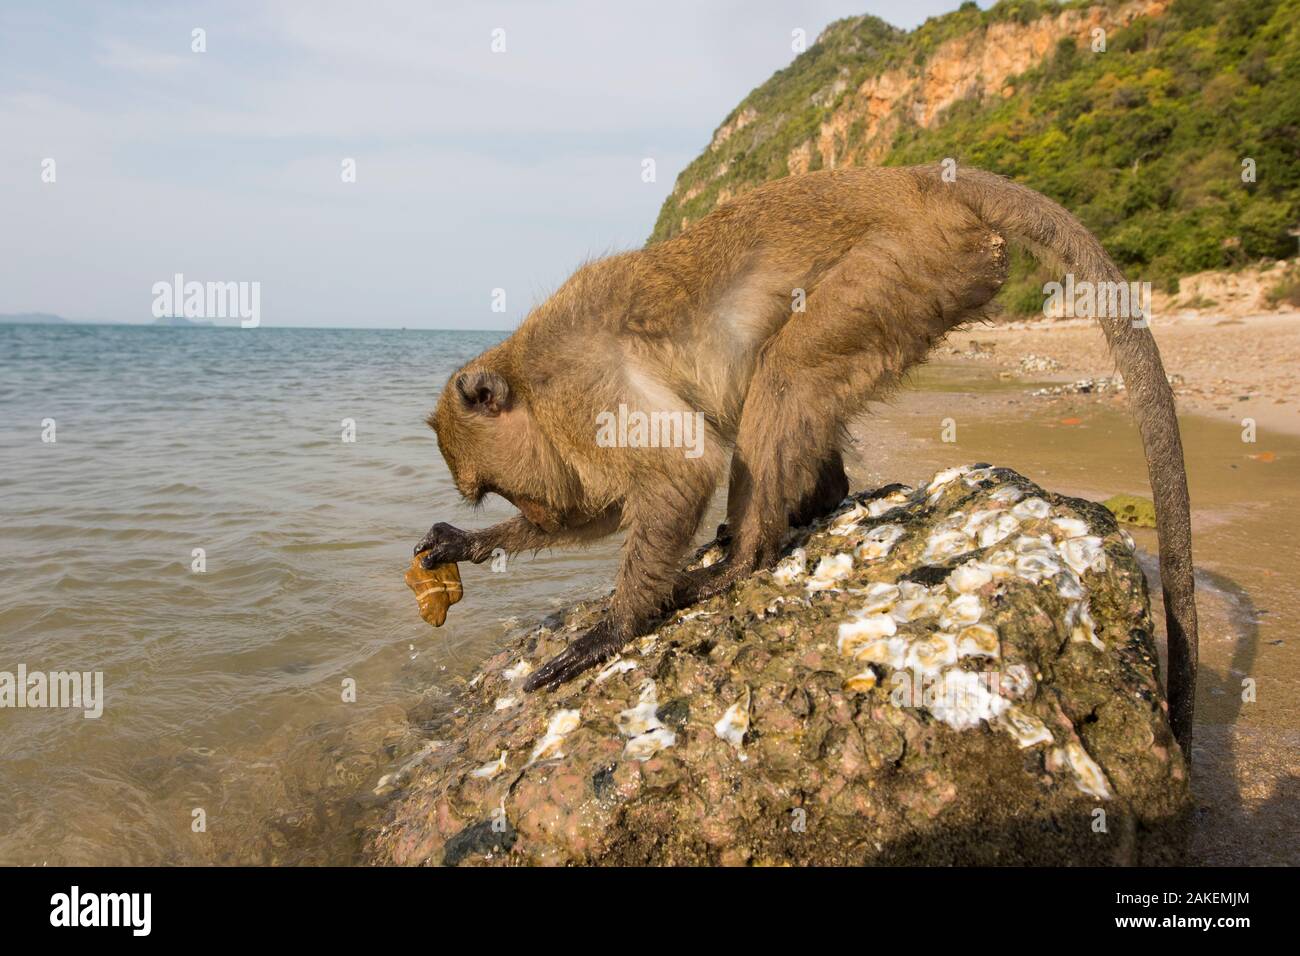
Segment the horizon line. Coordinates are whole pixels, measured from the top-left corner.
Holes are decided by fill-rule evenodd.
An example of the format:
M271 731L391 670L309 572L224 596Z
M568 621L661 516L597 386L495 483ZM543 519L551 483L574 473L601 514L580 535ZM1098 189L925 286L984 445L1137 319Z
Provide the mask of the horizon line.
M422 331L513 332L518 328L462 328L407 326L343 326L279 325L260 323L255 328L245 329L238 324L193 323L182 325L172 325L154 322L84 319L70 319L59 317L62 321L52 322L28 321L7 321L0 318L0 326L32 326L49 327L72 326L107 326L161 329L224 330L253 331L260 328L287 330L295 329L325 331L335 330L352 331Z

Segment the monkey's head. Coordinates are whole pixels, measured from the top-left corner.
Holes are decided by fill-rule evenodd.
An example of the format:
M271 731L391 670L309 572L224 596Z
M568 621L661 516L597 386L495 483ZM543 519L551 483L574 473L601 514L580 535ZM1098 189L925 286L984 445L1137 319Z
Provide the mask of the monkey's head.
M480 358L451 376L435 409L426 419L437 435L438 444L457 489L465 499L477 505L489 493L496 493L518 508L528 521L549 532L563 527L573 506L564 490L569 484L552 446L530 410L520 390L513 388L505 373L482 363Z

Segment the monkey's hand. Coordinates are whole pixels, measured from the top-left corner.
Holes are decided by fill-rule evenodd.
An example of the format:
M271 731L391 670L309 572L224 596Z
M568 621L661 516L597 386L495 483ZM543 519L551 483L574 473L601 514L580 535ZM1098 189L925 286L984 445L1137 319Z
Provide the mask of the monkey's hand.
M607 660L616 654L631 636L629 632L619 628L607 620L602 620L585 634L575 640L562 652L547 662L527 680L524 686L526 691L553 687L572 679L588 669Z
M446 523L436 523L414 548L414 553L421 556L421 566L428 571L440 564L462 561L473 560L472 549L473 540L471 534Z

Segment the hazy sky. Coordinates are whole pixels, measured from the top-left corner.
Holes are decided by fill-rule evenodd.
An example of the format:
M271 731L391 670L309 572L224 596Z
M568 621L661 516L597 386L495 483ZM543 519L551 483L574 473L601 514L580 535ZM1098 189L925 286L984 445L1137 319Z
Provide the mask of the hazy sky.
M803 27L810 40L835 18L870 12L904 28L957 6L958 0L811 0L807 2L682 0L558 2L16 3L0 4L0 312L47 311L78 319L149 321L155 283L182 272L187 280L260 282L262 324L508 329L587 257L642 245L678 172L707 144L713 130L744 95L792 59L791 30ZM492 289L506 289L506 313L491 312ZM657 182L642 182L642 159L656 159ZM193 29L206 30L206 53L191 52ZM345 158L356 160L356 183L341 182ZM505 53L490 50L495 28L505 30ZM41 182L45 159L54 159L55 182Z

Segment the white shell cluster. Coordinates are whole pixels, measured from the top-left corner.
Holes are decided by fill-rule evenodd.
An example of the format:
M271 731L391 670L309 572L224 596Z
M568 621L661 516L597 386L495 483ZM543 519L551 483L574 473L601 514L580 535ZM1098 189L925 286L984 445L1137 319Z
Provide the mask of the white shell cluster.
M925 549L921 560L926 563L933 563L946 561L952 558L975 550L977 546L974 540L962 531L954 529L936 530L927 540Z
M562 757L561 746L565 738L580 725L580 711L575 709L571 710L561 709L552 716L544 735L535 746L528 762L529 767L539 760Z
M972 471L971 466L963 466L942 471L936 474L925 488L928 495L927 502L930 506L936 504L944 492L945 487L954 480L967 474Z
M1049 743L1053 741L1052 734L1041 720L1015 705L1010 705L1001 716L1000 726L1014 738L1022 749L1041 743Z
M1009 504L1017 502L1024 497L1024 491L1015 485L1006 485L994 490L989 496L990 500L1002 504Z
M789 586L806 573L807 557L805 549L801 548L796 548L786 557L779 562L773 572L773 576L776 582L783 586Z
M860 522L870 517L868 507L856 502L850 509L834 517L826 529L831 536L841 537L846 536L855 531Z
M1024 664L1005 665L995 676L962 666L964 661L1000 662L1001 644L997 628L985 620L985 596L1010 577L1052 587L1068 602L1065 623L1072 639L1102 646L1088 607L1083 575L1107 570L1103 541L1079 518L1055 513L1049 501L1009 484L992 490L975 510L955 512L936 525L924 542L921 560L928 564L947 564L977 550L983 554L954 566L943 582L932 587L913 582L876 582L849 592L862 602L838 628L837 650L863 669L845 681L844 690L864 693L877 685L883 670L907 673L915 687L927 686L922 700L908 700L957 730L986 724L1012 737L1021 748L1054 743L1054 733L1043 721L1015 702L1032 697L1035 679ZM1097 796L1109 796L1104 775L1078 744L1058 749L1061 764L1071 766L1081 790ZM859 541L853 556L864 563L886 557L906 532L901 524L885 524L869 530ZM993 469L962 467L940 472L925 487L929 505L935 505L951 483L961 478L967 487L976 487L991 476ZM811 590L827 589L849 574L853 562L846 553L823 557L806 586ZM857 504L830 525L841 537L850 533L866 517L875 517L909 499L896 491L894 502L875 511ZM807 558L800 553L797 568L803 569Z
M1023 521L1046 518L1050 513L1050 505L1043 499L1036 497L1020 500L1011 510L1012 516Z
M818 591L831 589L841 580L851 574L853 569L853 560L851 555L847 553L823 556L805 584L806 589L810 591Z
M909 499L913 489L904 486L894 490L888 494L872 500L867 503L867 510L870 517L878 517L892 510L905 504Z
M842 687L848 693L869 693L890 670L925 691L900 705L920 708L956 730L986 725L1011 737L1022 748L1050 745L1049 766L1070 769L1081 792L1107 799L1111 792L1104 773L1076 740L1057 747L1053 730L1021 704L1033 697L1036 679L1024 663L1003 664L1000 634L985 618L987 597L1011 577L1052 588L1067 602L1065 624L1071 640L1104 648L1089 610L1084 575L1107 570L1103 542L1081 518L1055 513L1049 501L1010 484L992 489L973 510L954 512L934 527L922 545L921 560L927 564L956 564L939 584L879 581L847 591L861 603L838 627L837 651L858 666ZM825 526L829 537L845 539L849 550L823 555L810 571L807 549L797 547L772 570L774 582L789 587L801 581L808 592L839 590L858 564L882 561L908 534L903 524L885 523L861 532L861 525L913 500L910 488L864 503L852 501ZM638 704L619 714L619 730L627 739L623 756L643 761L676 742L676 735L658 720L654 681L644 682ZM730 744L744 761L743 741L749 729L750 690L748 686L714 725L714 735ZM992 477L993 469L965 466L940 472L924 487L928 505L935 506L954 480L974 489ZM559 712L531 760L555 753L565 733L577 726L577 712ZM636 666L618 658L596 677L598 682ZM962 556L979 551L981 556L960 562Z
M593 683L598 685L618 674L625 673L638 667L637 662L624 658L620 655L616 657L598 673Z
M661 750L676 744L676 734L658 719L656 712L658 708L656 683L648 678L642 685L637 705L621 712L618 717L619 732L629 738L624 748L624 757L641 761L648 760Z
M1063 749L1064 761L1073 772L1075 783L1079 790L1091 796L1101 799L1110 799L1112 794L1109 782L1101 768L1077 740L1070 740ZM1055 755L1059 763L1060 754Z
M744 737L749 728L749 711L751 700L751 689L746 685L743 690L739 700L728 708L723 715L714 725L715 735L730 744L736 751L739 759L744 762L747 758L742 749Z
M504 669L501 673L503 678L512 682L528 675L533 669L531 664L526 660L521 659L518 663L509 668Z
M976 727L982 722L994 721L1011 706L1009 701L989 686L990 682L982 674L953 668L942 673L937 691L927 706L932 715L955 729L962 730Z
M1000 659L1000 639L995 627L981 620L986 610L977 590L993 581L993 574L975 561L954 570L946 581L930 588L913 582L875 583L863 592L864 606L838 626L838 650L858 663L909 674L915 688L924 680L928 686L921 698L909 700L955 729L966 729L1000 717L1012 703L1000 693L999 683L988 675L963 669L959 663L966 659L993 661ZM845 689L869 689L864 671L851 678Z
M888 555L894 546L903 536L905 532L902 526L895 524L885 524L877 527L865 534L855 551L856 556L860 559L866 561L878 560Z

